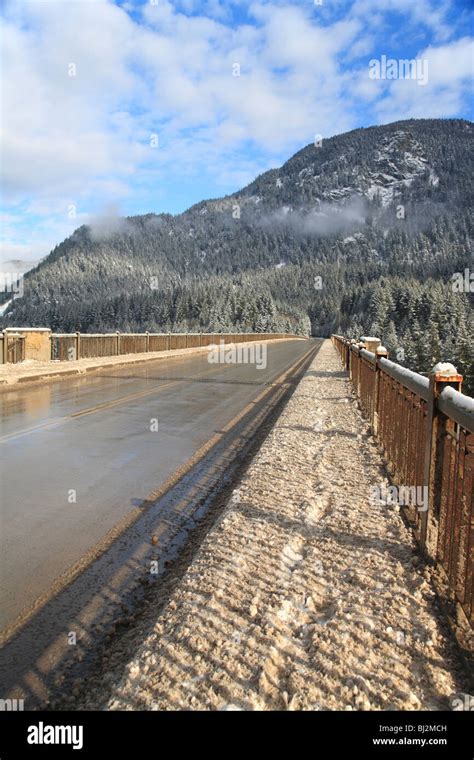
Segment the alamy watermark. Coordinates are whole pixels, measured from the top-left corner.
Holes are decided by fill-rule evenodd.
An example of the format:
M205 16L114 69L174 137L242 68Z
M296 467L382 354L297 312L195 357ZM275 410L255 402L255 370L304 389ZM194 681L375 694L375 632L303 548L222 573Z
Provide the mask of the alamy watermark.
M408 507L413 506L417 508L419 512L425 512L428 508L428 490L427 486L409 486L405 485L399 486L388 486L383 483L370 488L370 501L374 504L395 505Z
M474 272L471 273L467 267L463 272L457 272L452 275L452 291L457 292L474 293Z
M260 343L251 343L235 345L232 343L226 345L224 341L220 341L220 345L212 344L208 346L208 363L213 364L254 364L258 370L267 368L267 345Z
M10 293L13 299L20 298L24 295L23 274L18 272L0 272L0 293Z
M14 698L12 699L8 698L6 699L0 699L0 712L7 711L24 711L24 699L18 699Z
M467 693L460 693L453 696L451 700L451 707L453 711L474 711L474 696Z
M31 745L72 745L72 750L83 749L83 725L48 725L41 722L28 726L27 742Z
M369 62L369 78L376 80L397 80L406 79L417 81L417 84L423 86L428 83L428 60L419 58L415 59L396 59L388 58L383 54L380 59L371 59Z

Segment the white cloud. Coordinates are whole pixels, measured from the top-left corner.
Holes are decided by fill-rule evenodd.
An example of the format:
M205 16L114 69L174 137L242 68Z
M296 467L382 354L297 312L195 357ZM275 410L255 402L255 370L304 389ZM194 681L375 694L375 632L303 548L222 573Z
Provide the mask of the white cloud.
M231 141L253 141L264 151L310 141L315 130L327 133L333 124L341 122L337 56L359 31L356 21L335 23L330 33L318 27L297 7L252 6L260 26L242 25L235 30L209 18L181 15L165 0L156 6L147 3L142 13L148 25L136 24L123 10L109 3L71 3L66 11L56 3L27 4L10 16L4 27L5 50L4 135L3 189L10 197L21 198L24 193L74 195L99 189L105 178L119 186L144 163L164 165L177 159L168 149L190 131L208 129L196 140L217 154ZM147 144L153 131L160 135L160 150L152 155ZM241 63L242 77L232 77L232 63ZM284 75L274 69L287 69Z
M312 3L275 0L237 3L214 0L148 3L120 7L106 0L83 2L47 2L9 3L3 21L2 186L9 211L19 215L29 206L32 220L51 219L50 229L42 228L45 242L65 230L64 210L73 202L82 216L107 203L135 197L145 199L143 211L156 210L155 201L164 202L170 181L200 182L204 173L216 187L234 183L236 187L312 140L317 132L327 136L358 126L361 105L374 102L379 120L420 115L453 115L461 106L467 73L467 41L430 46L425 52L430 61L430 87L422 88L411 82L380 83L368 79L367 69L347 71L347 62L370 52L384 29L387 11L402 11L413 29L417 24L432 28L438 39L449 39L450 30L446 21L447 0L436 4L430 0L359 0L342 4L348 11L343 20L328 21L329 4L315 9ZM245 8L249 20L231 24L232 10ZM232 64L240 63L241 77L232 76ZM151 148L150 135L159 135L159 148ZM77 75L69 76L71 63Z
M428 83L421 87L416 80L393 80L388 83L377 81L375 85L380 85L386 89L385 97L380 99L377 106L377 112L384 121L392 121L403 118L408 114L414 118L432 118L456 116L462 107L463 99L471 93L473 72L473 44L468 37L437 47L431 46L419 52L416 57L428 63Z
M407 18L408 22L407 26L414 26L418 29L423 28L430 29L436 40L443 41L450 37L452 33L452 28L446 20L451 4L448 0L355 0L352 6L352 13L356 16L364 19L371 25L372 17L377 15L380 27L384 25L384 13L396 13Z

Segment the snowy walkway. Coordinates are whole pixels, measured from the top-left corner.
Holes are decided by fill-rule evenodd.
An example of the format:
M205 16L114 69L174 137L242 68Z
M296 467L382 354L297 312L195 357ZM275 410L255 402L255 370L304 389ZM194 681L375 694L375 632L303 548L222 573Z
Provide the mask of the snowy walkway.
M136 637L136 651L125 652L122 664L93 686L82 706L121 709L294 709L450 709L450 695L462 689L462 671L454 646L445 631L430 582L412 538L396 509L370 503L370 487L382 483L384 476L377 450L359 413L333 347L326 341L255 459L218 524L212 529L161 614Z

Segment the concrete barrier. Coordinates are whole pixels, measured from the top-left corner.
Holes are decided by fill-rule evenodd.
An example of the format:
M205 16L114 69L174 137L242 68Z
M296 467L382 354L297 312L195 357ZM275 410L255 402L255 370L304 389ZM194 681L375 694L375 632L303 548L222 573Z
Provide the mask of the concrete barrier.
M24 359L34 359L40 361L48 361L51 357L51 348L50 343L51 329L47 328L6 328L3 332L8 335L14 333L24 336L25 341L24 354Z

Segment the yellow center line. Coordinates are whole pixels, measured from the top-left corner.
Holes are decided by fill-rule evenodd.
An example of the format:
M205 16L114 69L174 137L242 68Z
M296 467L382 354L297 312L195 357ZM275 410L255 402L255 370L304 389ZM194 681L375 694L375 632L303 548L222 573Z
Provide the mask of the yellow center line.
M212 369L202 373L188 380L182 379L169 382L159 386L115 399L108 402L104 402L93 407L78 411L65 416L51 419L34 426L0 437L0 443L6 442L12 439L40 430L69 421L75 418L87 415L113 407L132 400L152 395L168 388L182 383L191 382L215 371L215 366Z
M110 401L101 403L89 408L72 413L63 417L59 417L48 420L34 426L0 437L0 444L22 436L57 425L62 424L73 419L91 414L120 405L129 401L141 398L158 393L166 389L177 385L181 383L190 383L205 376L215 373L217 365L210 369L188 379L181 379L169 382L159 386L115 399ZM221 369L229 369L236 365L230 364L221 364L217 366Z

